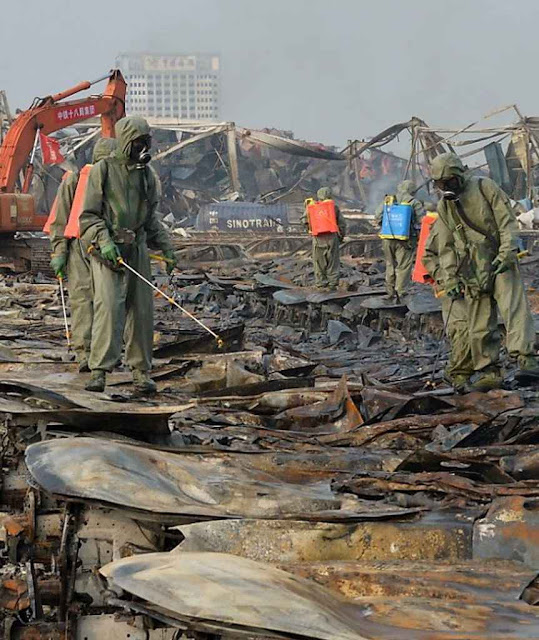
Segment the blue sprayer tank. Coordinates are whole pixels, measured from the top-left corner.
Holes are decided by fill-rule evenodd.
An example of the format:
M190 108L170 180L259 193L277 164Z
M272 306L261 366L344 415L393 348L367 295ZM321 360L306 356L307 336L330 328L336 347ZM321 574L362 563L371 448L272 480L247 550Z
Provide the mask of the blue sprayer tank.
M410 232L413 209L412 205L403 203L399 204L385 204L382 219L382 227L379 236L384 239L408 240L410 236Z

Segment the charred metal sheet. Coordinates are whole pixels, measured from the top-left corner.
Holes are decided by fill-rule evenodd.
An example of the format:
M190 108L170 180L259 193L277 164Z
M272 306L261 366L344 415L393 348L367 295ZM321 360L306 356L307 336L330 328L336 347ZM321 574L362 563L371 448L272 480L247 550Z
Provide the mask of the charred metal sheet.
M308 378L302 377L300 378L288 378L284 380L274 380L251 384L246 384L236 387L229 387L217 391L213 390L199 394L204 398L210 398L231 397L236 396L240 398L245 397L251 398L265 394L293 389L314 387L314 378Z
M413 473L438 472L450 471L458 475L489 484L510 484L515 481L510 475L506 473L497 465L493 463L474 460L467 461L462 457L455 459L449 454L444 455L428 451L416 451L402 461L395 471L397 472L406 471Z
M495 500L484 518L478 521L474 529L473 543L474 557L487 560L492 559L504 559L518 561L536 569L539 565L539 499L527 499L521 496L514 496Z
M486 421L486 416L478 411L465 411L425 416L410 416L370 425L363 425L357 429L347 434L340 434L321 436L320 441L329 444L340 445L361 446L376 442L385 434L401 431L419 435L424 434L430 434L434 428L440 424L446 426L467 423L482 423Z
M309 433L314 434L349 431L358 427L364 422L359 410L353 401L348 389L346 376L343 376L338 386L329 398L325 401L290 409L275 416L270 423L278 429L301 430L308 430Z
M223 554L149 554L123 560L103 567L100 571L112 585L119 587L167 611L169 615L196 621L214 621L224 630L233 631L236 627L251 631L257 635L263 631L280 632L296 637L324 640L358 640L369 638L374 629L365 613L324 588L264 564Z
M257 273L252 277L259 283L265 287L271 287L281 289L292 289L296 286L289 280L284 277L283 276L281 280L266 274Z
M311 450L307 452L296 452L292 453L284 452L257 455L250 458L250 464L258 468L272 472L276 469L287 477L289 472L293 476L304 473L330 474L334 477L336 473L357 471L359 469L383 470L390 471L394 470L409 453L405 451L379 450L373 450L354 448L329 448L321 451Z
M287 389L277 392L273 391L252 396L243 397L225 396L211 399L214 403L215 401L226 402L229 406L236 407L244 406L255 413L263 415L268 414L272 414L276 411L282 411L293 408L326 401L328 397L328 391L311 388L300 387L296 389Z
M413 314L421 315L441 312L441 304L440 299L435 297L431 287L423 287L418 290L412 291L406 300L406 304L410 312Z
M24 400L30 406L40 406L51 410L64 409L68 410L82 407L81 405L71 400L64 395L43 387L20 380L0 380L0 394L16 394ZM35 399L41 401L41 403L28 401L29 398Z
M378 387L365 387L361 392L362 405L367 418L366 423L371 423L392 420L409 415L430 415L453 409L453 404L448 400L430 395L417 397L397 391L395 387L389 387L385 389Z
M369 286L370 287L359 287L357 291L338 291L326 293L318 292L311 292L307 294L307 301L311 303L315 303L319 304L332 301L344 303L351 299L359 298L360 299L366 296L370 296L378 294L382 295L385 293L385 289L381 288L377 289Z
M385 521L364 522L357 524L311 523L288 521L272 521L250 520L204 523L179 526L186 540L178 547L178 551L207 551L228 553L266 562L279 563L322 562L352 560L371 561L422 560L451 562L472 559L472 522L463 518L460 522L448 514L427 514L423 517L409 521L405 518L410 512L385 504L374 505L369 512L365 507L365 517L375 519L378 511L381 518L403 518L403 522Z
M101 572L113 587L119 587L149 603L148 614L154 608L156 616L165 615L195 629L251 633L256 636L277 633L277 637L329 640L343 640L367 638L398 638L412 640L477 640L485 638L504 640L538 637L539 625L535 612L527 605L506 600L463 603L444 602L439 599L413 598L395 601L386 597L370 597L354 603L317 584L265 564L219 553L151 554L125 559L102 568Z
M404 304L392 302L392 301L382 297L367 297L360 302L360 307L364 309L379 310L383 310L398 311L404 313L407 309L406 305Z
M54 381L50 380L38 386L29 382L30 375L21 373L13 375L12 379L0 381L0 413L8 414L9 424L13 426L36 425L37 423L58 422L68 426L73 430L104 430L105 424L107 430L141 435L142 437L168 433L168 421L169 417L192 406L192 403L176 404L169 403L155 404L133 402L124 397L118 402L106 394L96 394L85 391L83 387L85 378L79 379L76 385L63 382L61 378Z
M519 479L539 479L539 450L535 450L530 452L520 454L510 458L505 459L506 468L513 476Z
M358 562L333 561L328 563L280 564L280 568L312 580L335 591L348 598L357 599L380 597L396 600L404 598L435 598L439 600L470 603L493 602L515 602L523 590L535 576L535 572L519 563L511 562L491 561L487 564L481 561L456 562L449 564L441 562L409 562L405 561L368 563Z
M22 386L29 392L35 391L34 397L50 402L54 401L53 392L44 388L48 385L52 385L61 389L72 386L79 389L83 386L81 383L82 379L76 362L69 363L65 362L22 362L18 363L0 363L0 371L7 383L3 383L0 392L10 393L14 390L8 388L10 383L18 384L21 388L15 391L22 394ZM157 380L162 380L182 373L184 365L160 365L156 363L152 371L152 377ZM132 380L132 373L112 372L107 379L107 387L130 384ZM30 385L24 381L30 378L30 374L35 375L34 380L39 380L42 386ZM57 393L58 403L61 406L71 401ZM71 404L78 407L77 403Z
M42 442L29 446L26 451L27 466L35 481L49 493L80 499L89 499L157 514L209 517L274 517L335 508L339 508L340 502L331 492L328 481L294 484L282 481L278 477L218 458L179 455L90 438L76 438Z
M238 129L242 136L246 137L250 140L272 147L288 154L330 160L337 160L342 161L346 159L342 154L328 150L319 144L315 145L289 138L283 137L258 130Z
M373 623L384 624L403 631L397 635L377 636L381 638L406 638L406 633L413 629L415 634L413 638L428 640L534 640L539 637L539 622L536 614L528 604L504 601L500 602L492 601L475 603L457 602L423 598L415 599L404 598L396 600L385 597L365 599L362 604L367 606Z
M145 619L141 616L137 616L131 617L127 620L119 620L117 615L110 614L106 615L90 615L82 616L77 620L75 640L174 640L174 635L177 629L159 630L154 631L146 629Z
M182 337L154 349L153 354L155 358L168 358L181 355L192 352L206 353L219 351L218 345L213 337L206 332L194 331L183 333ZM244 328L243 324L234 327L218 330L227 350L232 350L241 349L241 344Z
M459 506L487 504L498 497L524 496L539 497L539 488L536 484L530 485L525 482L502 484L488 483L466 477L472 465L464 460L459 466L459 461L450 461L448 467L453 471L412 473L400 472L389 473L375 471L357 475L347 480L334 482L333 489L352 493L364 499L377 499L389 493L401 496L401 500L406 494L418 496L421 492L432 500L431 505L441 506L440 501L446 501L445 507L453 502ZM492 468L487 468L487 472L491 472Z
M309 291L305 289L282 289L284 290L279 290L273 293L273 299L277 302L284 305L294 305L306 303L309 295Z
M520 595L519 599L531 605L536 606L539 604L539 577L537 574L525 587Z

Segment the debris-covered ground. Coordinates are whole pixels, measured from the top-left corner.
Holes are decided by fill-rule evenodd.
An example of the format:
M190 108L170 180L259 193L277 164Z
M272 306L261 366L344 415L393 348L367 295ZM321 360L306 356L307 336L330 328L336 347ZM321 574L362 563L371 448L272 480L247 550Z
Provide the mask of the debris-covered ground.
M181 269L171 282L156 263L155 280L224 338L225 349L162 299L156 299L155 366L158 394L148 399L131 397L130 373L121 367L109 377L105 394L89 394L66 349L57 284L44 275L4 276L0 283L0 411L2 418L0 511L0 604L3 639L74 638L78 640L212 638L418 639L539 638L537 569L539 564L539 389L515 389L509 364L506 390L456 396L442 380L446 349L434 367L443 327L438 302L427 287L414 288L406 305L390 307L383 297L383 268L372 239L356 238L344 245L342 288L334 294L313 290L308 247L302 239L280 251L274 241L245 243L227 252L225 243L177 242ZM538 311L534 255L524 265L532 306Z

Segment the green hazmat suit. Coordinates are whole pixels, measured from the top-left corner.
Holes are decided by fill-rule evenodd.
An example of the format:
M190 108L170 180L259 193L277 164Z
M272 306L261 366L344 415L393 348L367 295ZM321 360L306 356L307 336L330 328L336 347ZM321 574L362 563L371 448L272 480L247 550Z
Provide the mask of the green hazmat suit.
M89 358L93 316L93 295L89 257L84 253L79 239L68 239L63 236L69 217L80 175L78 172L71 172L61 184L58 190L56 216L50 227L50 238L53 257L63 255L67 260L67 287L69 295L71 322L71 333L73 348L79 363L87 363ZM116 140L109 138L100 138L94 146L92 161L94 164L112 153L116 147Z
M534 359L535 330L517 259L517 222L506 194L491 179L466 176L464 167L456 154L446 153L436 157L431 166L431 174L434 180L444 180L457 177L461 186L457 200L441 199L438 206L440 241L441 245L440 262L446 277L446 286L449 290L460 283L464 286L468 315L470 344L475 371L498 370L501 340L497 324L497 307L506 328L506 346L510 356L529 362ZM508 269L503 273L495 274L496 263L505 265Z
M469 336L467 305L463 297L451 300L447 295L442 295L440 299L442 308L442 317L451 349L449 360L446 367L446 376L451 381L469 378L474 372ZM425 251L422 260L424 266L434 281L438 291L446 290L445 278L440 263L439 221L435 221L431 227L425 247Z
M339 283L340 275L340 244L342 239L346 234L346 223L340 211L339 207L335 204L335 210L339 229L339 233L326 233L312 236L312 254L315 279L315 283L318 288L325 288L336 289ZM318 190L317 196L318 201L331 199L332 193L330 187L323 187ZM303 224L309 229L307 211L305 210L302 220Z
M400 298L405 295L410 285L417 245L417 240L422 218L426 214L423 204L413 196L417 185L411 180L405 180L397 186L396 203L410 204L413 209L410 231L410 236L408 240L388 239L382 239L382 243L386 268L386 289L388 296L393 297L396 293ZM375 222L381 229L384 208L383 202L375 213Z
M154 172L130 158L131 145L137 138L151 134L148 123L141 117L127 117L118 121L115 127L117 149L114 154L96 164L90 172L80 223L84 245L102 249L114 241L124 261L146 278L151 279L150 261L147 248L165 251L173 250L168 235L155 213L158 200L157 185ZM133 371L149 372L151 368L153 337L153 293L150 287L125 268L115 270L94 256L91 261L92 278L94 290L94 317L89 365L92 371L111 371L120 360L123 342L125 342L125 360Z

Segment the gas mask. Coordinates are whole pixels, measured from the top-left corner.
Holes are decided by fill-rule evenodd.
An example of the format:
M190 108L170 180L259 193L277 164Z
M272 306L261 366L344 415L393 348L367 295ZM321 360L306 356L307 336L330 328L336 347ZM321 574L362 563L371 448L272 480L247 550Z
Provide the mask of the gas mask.
M463 190L463 182L460 176L452 176L452 177L445 179L438 180L434 181L436 187L442 192L442 196L445 200L454 201L459 199L459 197Z
M130 156L131 160L135 162L140 165L145 165L149 163L151 159L151 154L150 156L149 150L151 147L151 136L147 135L148 136L142 136L136 139L131 143Z

